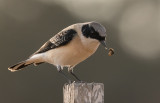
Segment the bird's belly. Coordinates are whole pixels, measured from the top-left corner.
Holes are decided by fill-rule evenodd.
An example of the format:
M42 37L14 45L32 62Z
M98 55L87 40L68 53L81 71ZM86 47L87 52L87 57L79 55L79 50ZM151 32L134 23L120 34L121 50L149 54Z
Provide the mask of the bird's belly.
M48 51L47 53L49 53L45 56L47 56L46 61L47 62L49 63L58 66L56 65L67 66L74 66L81 62L93 54L96 50L98 46L97 46L91 51L89 51L79 47L77 49L77 45L76 47L72 46L66 46L58 48Z

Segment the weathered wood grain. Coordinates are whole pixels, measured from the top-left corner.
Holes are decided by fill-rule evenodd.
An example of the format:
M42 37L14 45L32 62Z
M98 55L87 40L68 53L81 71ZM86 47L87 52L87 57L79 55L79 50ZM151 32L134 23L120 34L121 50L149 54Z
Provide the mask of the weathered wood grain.
M104 84L102 83L74 83L76 82L69 84L65 84L63 88L63 95L64 103L104 103Z

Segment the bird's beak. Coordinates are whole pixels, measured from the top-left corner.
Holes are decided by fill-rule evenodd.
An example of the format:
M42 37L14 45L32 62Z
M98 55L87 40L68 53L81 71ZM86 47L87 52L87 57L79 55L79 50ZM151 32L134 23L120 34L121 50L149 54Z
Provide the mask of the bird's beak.
M104 41L100 41L101 45L102 44L106 49L107 47L105 40Z

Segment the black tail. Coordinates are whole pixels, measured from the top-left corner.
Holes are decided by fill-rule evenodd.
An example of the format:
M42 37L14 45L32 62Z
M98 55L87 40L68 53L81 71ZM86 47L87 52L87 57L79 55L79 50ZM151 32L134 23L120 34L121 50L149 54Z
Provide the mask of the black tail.
M42 56L44 55L36 54L34 57L34 55L28 59L24 61L18 63L8 68L8 70L10 70L12 72L20 70L25 67L32 64L37 65L42 64L40 63L44 63Z
M34 64L32 63L28 63L27 61L24 61L20 62L8 68L8 70L11 70L9 71L14 72L20 70L25 67L31 64Z

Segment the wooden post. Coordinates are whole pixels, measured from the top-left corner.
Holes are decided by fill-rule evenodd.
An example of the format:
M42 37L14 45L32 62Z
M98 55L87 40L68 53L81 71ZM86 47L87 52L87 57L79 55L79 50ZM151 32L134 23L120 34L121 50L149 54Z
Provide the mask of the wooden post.
M63 97L64 103L104 103L104 84L102 83L76 83L74 82L70 84L65 84L63 88Z

